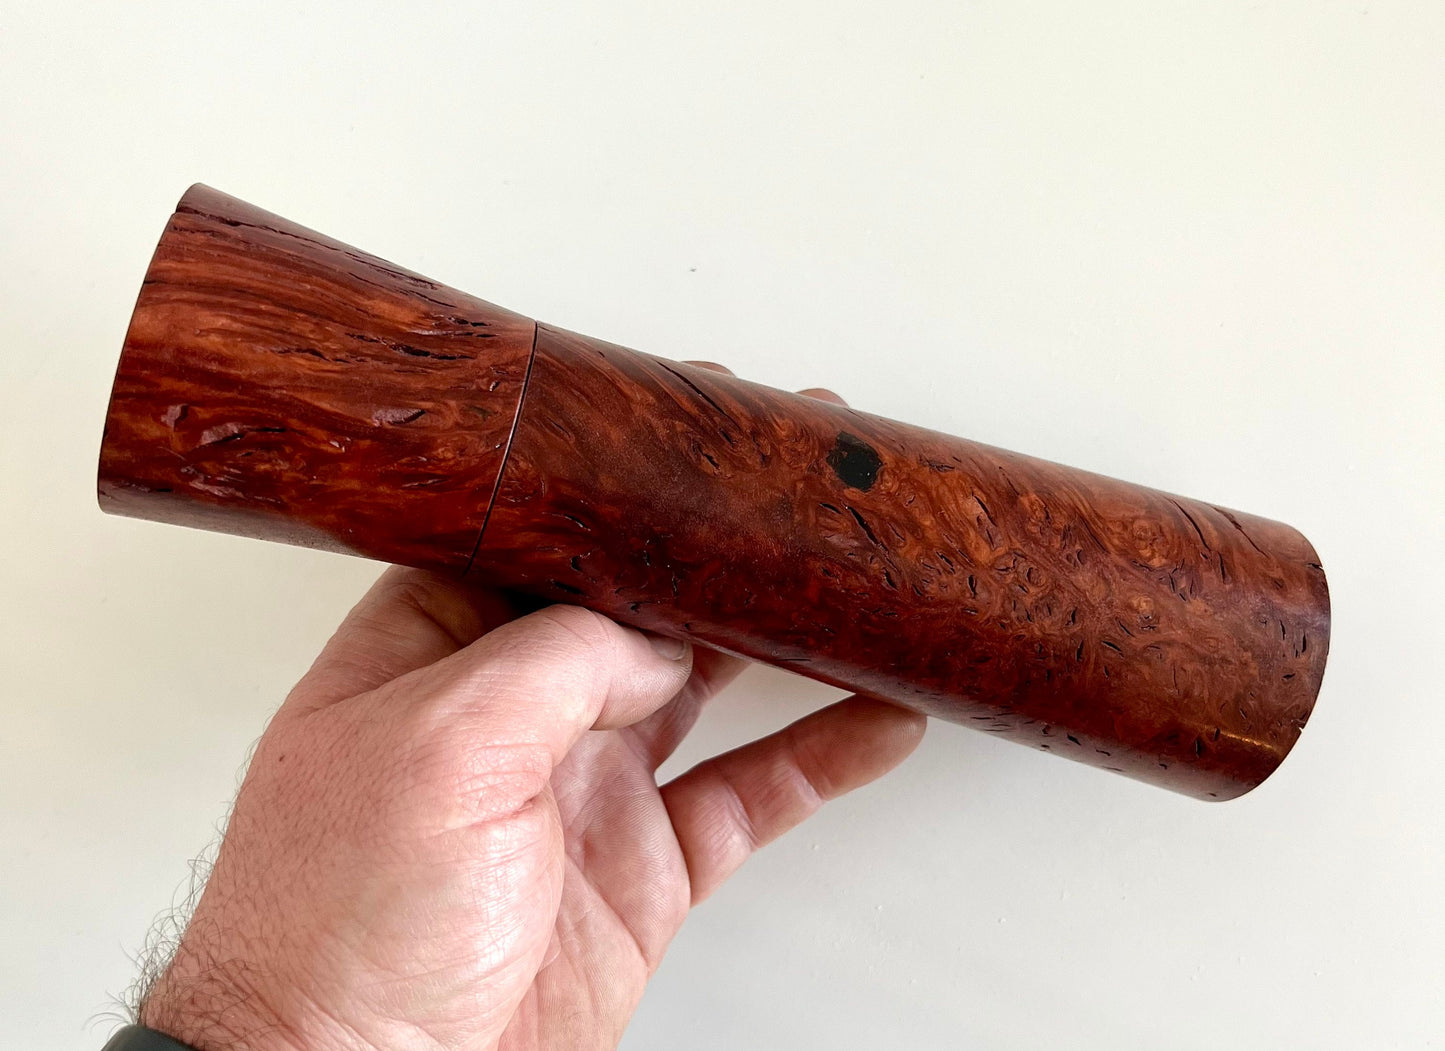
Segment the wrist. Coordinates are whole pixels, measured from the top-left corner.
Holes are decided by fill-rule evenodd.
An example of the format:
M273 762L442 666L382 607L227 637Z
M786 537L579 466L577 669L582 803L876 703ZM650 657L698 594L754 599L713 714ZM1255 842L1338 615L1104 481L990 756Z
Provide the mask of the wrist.
M283 1021L251 967L239 959L223 963L197 960L184 946L143 999L136 1014L138 1023L200 1051L301 1051L307 1047Z
M101 1051L194 1051L194 1049L178 1042L158 1031L136 1024L125 1026L114 1033Z

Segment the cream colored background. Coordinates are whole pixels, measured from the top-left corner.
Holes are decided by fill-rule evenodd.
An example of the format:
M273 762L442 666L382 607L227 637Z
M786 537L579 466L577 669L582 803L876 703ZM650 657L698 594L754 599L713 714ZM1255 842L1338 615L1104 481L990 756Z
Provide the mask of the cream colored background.
M774 386L831 385L862 408L1294 522L1313 539L1328 569L1336 611L1333 654L1315 719L1276 780L1237 803L1208 806L942 724L902 770L763 852L684 928L624 1043L624 1048L1420 1048L1445 1042L1445 719L1441 703L1445 271L1445 9L1434 3L1067 4L861 3L94 4L0 1L0 748L0 1046L98 1049L111 1023L95 1016L132 976L131 954L221 819L249 745L331 628L378 570L359 561L100 516L92 471L111 368L148 255L176 196L197 179L529 314L653 352L715 359ZM672 770L826 702L834 691L758 669L717 702Z

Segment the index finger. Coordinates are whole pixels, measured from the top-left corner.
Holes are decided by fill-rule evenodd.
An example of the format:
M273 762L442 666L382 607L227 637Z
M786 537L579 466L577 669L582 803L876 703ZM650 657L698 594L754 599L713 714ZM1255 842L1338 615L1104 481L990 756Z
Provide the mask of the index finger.
M345 618L303 678L294 687L282 710L294 713L311 712L368 691L408 673L448 657L495 628L521 615L512 599L498 589L483 588L423 570L394 566L385 571Z

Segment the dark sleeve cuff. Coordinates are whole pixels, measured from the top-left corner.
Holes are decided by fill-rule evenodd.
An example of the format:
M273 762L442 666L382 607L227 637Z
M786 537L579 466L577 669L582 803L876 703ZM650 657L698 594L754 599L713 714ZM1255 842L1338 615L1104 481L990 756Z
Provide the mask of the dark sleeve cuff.
M128 1025L114 1034L101 1051L194 1051L187 1045L183 1044L160 1032L140 1025Z

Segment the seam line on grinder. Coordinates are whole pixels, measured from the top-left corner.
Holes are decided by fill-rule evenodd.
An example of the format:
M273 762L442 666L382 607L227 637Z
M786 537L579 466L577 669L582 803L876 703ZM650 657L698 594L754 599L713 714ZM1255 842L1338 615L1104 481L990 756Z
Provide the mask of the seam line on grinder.
M471 555L461 576L466 577L470 572L481 546L509 460L513 442L522 417L536 355L539 333L541 327L540 323L534 320L533 337L515 414L507 438L482 525Z

